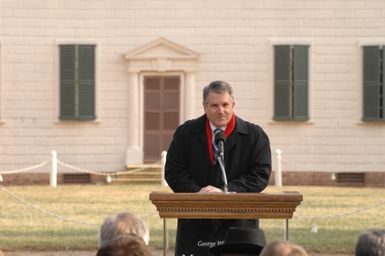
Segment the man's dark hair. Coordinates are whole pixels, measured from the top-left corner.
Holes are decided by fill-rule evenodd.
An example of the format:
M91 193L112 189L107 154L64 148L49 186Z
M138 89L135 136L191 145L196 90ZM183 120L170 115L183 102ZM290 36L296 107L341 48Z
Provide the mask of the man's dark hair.
M358 239L356 245L355 255L358 256L385 256L385 230L381 229L372 229L374 230L369 230L362 233L358 236Z
M232 89L231 85L226 82L222 81L213 81L203 89L203 105L206 106L207 104L207 100L209 92L213 92L221 94L227 92L228 92L232 101L234 101L233 89Z

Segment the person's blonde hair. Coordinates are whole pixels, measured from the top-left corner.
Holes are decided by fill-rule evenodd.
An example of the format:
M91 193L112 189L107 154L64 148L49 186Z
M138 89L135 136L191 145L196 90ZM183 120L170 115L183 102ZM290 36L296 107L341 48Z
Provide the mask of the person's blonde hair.
M133 235L126 235L115 240L114 241L99 248L97 252L96 256L151 256L152 254L150 249L141 238Z
M111 217L107 217L102 224L99 231L99 246L101 247L114 241L119 239L123 236L128 235L132 235L136 236L142 239L147 245L149 242L149 230L143 220L142 220L134 214L130 212L121 212L116 215Z
M304 248L298 245L291 243L287 241L272 241L263 249L260 255L261 256L308 256L308 255Z

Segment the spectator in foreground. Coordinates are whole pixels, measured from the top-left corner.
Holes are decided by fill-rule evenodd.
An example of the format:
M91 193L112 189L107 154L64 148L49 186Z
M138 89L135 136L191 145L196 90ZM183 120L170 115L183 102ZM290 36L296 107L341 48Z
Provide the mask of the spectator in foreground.
M142 256L151 255L148 247L149 239L149 230L144 222L134 214L130 212L121 212L114 216L107 217L100 227L99 236L99 250L97 255L102 256L118 256L123 255Z
M149 230L144 222L138 217L134 214L130 212L121 212L114 216L107 217L102 224L100 228L99 235L99 245L100 247L114 239L119 236L126 235L134 235L140 238L144 241L147 246L149 242Z
M225 235L225 239L223 243L211 248L210 251L213 255L217 256L236 255L259 255L266 243L265 238L264 232L260 229L256 228L248 228L230 227Z
M124 235L119 237L107 244L102 247L100 247L96 255L97 256L152 256L151 251L142 239L134 235Z
M264 248L260 255L263 256L308 256L308 255L304 248L300 246L287 241L272 241Z
M356 256L385 256L385 230L383 229L372 229L374 230L369 230L362 233L358 236L358 239L356 244L355 253Z

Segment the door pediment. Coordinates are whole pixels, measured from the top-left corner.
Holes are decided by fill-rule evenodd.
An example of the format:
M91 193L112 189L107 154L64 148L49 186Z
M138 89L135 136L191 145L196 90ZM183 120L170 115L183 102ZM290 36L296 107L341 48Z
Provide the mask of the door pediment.
M195 71L197 59L199 58L199 53L164 38L159 38L147 44L126 53L124 57L129 63L129 72L154 71L162 72L171 71Z

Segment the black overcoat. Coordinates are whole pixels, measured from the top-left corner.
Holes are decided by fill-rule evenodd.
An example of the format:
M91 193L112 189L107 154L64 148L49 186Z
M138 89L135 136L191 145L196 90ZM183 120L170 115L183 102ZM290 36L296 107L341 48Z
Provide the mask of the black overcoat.
M206 114L196 119L187 121L176 129L167 154L165 169L165 178L168 184L174 192L197 192L203 187L210 185L221 188L223 184L219 165L211 165L205 129ZM261 127L236 117L235 129L225 142L225 167L229 191L242 192L260 192L267 186L271 171L271 151L268 137ZM175 255L179 256L186 255L202 256L209 255L207 251L209 247L215 246L223 240L225 233L230 226L238 226L256 227L258 224L256 220L198 220L178 219L178 223Z

